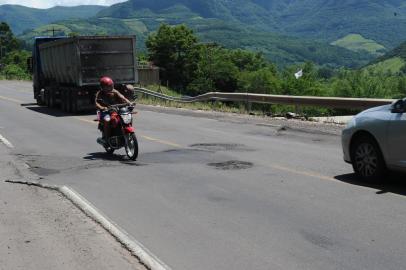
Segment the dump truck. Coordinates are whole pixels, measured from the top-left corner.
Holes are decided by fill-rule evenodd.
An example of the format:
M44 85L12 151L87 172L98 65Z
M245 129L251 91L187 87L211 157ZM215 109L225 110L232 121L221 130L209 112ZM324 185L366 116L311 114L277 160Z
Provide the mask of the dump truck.
M63 111L74 113L95 108L95 95L99 89L99 79L103 76L111 77L115 83L115 88L131 99L133 92L126 86L138 83L138 76L136 54L136 36L78 36L76 37L39 37L35 39L31 63L33 75L33 87L34 97L39 105L44 105L50 107L60 107Z

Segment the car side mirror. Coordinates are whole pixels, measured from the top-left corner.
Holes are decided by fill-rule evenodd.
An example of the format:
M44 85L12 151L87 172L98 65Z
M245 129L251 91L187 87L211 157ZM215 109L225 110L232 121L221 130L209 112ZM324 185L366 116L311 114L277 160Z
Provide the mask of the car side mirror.
M404 113L406 108L405 103L406 103L405 100L399 100L397 101L393 104L391 109L392 113Z

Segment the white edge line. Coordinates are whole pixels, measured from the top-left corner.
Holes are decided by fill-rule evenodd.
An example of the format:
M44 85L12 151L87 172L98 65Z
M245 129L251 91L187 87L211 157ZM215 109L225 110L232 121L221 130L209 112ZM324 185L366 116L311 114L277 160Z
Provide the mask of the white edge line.
M17 184L24 184L54 190L61 193L64 196L88 216L99 224L106 230L120 243L143 263L148 268L152 270L171 270L171 268L159 260L156 256L140 243L131 237L107 218L89 202L73 189L66 186L58 187L60 186L49 185L37 182L23 181L7 180L6 182Z
M10 148L14 148L13 144L0 134L0 141L8 147Z
M71 201L85 213L97 222L113 236L123 245L139 259L143 263L152 270L170 270L169 266L168 266L162 262L146 248L140 243L134 239L130 238L124 231L114 224L103 215L89 202L79 194L72 189L66 186L57 189Z

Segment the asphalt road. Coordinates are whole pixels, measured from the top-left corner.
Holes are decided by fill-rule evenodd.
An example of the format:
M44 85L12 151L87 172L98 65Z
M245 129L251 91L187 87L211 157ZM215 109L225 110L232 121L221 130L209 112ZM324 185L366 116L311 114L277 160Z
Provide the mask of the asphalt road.
M136 125L140 146L140 155L137 162L130 162L122 155L108 157L96 143L98 133L92 115L73 116L33 105L30 83L0 81L0 133L14 145L11 154L24 161L47 183L62 184L72 187L121 227L174 269L323 269L404 269L406 264L406 191L405 176L396 176L383 185L373 186L360 182L352 173L351 167L343 162L339 136L296 131L282 128L269 122L265 124L252 123L231 117L210 118L159 112L142 107Z

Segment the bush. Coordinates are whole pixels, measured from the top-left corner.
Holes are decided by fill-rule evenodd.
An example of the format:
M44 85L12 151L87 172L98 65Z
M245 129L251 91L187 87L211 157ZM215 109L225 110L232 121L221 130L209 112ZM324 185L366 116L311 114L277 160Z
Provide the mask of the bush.
M2 74L6 79L11 80L16 80L14 79L21 80L30 80L31 78L31 76L23 69L19 66L15 64L11 64L6 66L5 67L1 72L1 76Z

